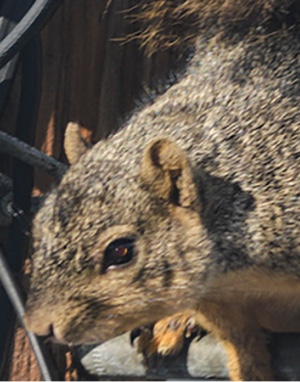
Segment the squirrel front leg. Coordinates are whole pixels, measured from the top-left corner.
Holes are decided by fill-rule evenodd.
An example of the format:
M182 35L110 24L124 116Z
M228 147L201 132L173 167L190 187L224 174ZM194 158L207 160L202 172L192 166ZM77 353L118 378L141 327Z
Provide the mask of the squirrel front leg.
M192 331L200 336L204 329L213 333L216 337L224 346L228 357L228 369L231 380L275 380L270 365L270 356L266 346L266 341L264 333L260 327L254 322L246 312L240 312L239 310L229 311L229 307L210 303L203 303L201 306L201 312L189 311L185 311L165 318L155 323L152 329L147 328L139 332L139 336L138 349L144 356L147 365L152 355L159 354L163 356L170 355L175 355L180 351L183 346L184 340L188 337Z
M243 381L247 380L258 381L270 381L274 380L274 376L271 367L270 355L266 347L265 339L262 331L249 328L248 332L243 331L240 338L228 338L224 340L220 336L220 340L223 344L227 353L229 374L231 380L236 381ZM239 337L238 330L235 334Z
M228 359L228 369L231 380L238 381L252 380L253 381L267 381L274 380L274 376L271 367L271 361L264 332L251 317L251 312L237 309L234 306L230 311L231 306L208 303L203 303L201 306L201 312L197 314L197 320L201 326L212 332L215 336L223 345L226 351Z

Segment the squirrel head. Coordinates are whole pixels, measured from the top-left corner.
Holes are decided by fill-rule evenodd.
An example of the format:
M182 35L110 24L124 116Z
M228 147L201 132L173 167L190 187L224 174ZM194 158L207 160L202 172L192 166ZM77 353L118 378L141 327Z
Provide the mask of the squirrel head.
M209 245L203 238L203 229L200 223L197 195L197 187L187 155L177 144L164 137L147 142L134 156L129 144L123 148L115 144L113 139L106 142L100 142L79 159L68 171L58 188L50 194L35 219L33 232L34 240L33 271L26 315L27 327L41 336L53 334L60 342L75 344L100 342L140 325L153 321L173 312L193 306L195 297L191 285L199 280L199 267L195 270L193 259L200 256L208 257Z

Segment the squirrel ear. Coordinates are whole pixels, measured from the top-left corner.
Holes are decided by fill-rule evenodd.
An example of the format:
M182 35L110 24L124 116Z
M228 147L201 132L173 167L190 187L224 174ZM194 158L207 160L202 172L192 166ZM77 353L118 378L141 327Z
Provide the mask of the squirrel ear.
M66 128L64 142L64 147L65 153L70 164L77 162L82 155L92 146L81 136L80 127L78 123L69 122Z
M197 198L197 192L191 168L185 153L176 143L166 138L163 138L152 141L146 148L143 156L141 172L142 181L151 189L155 192L157 196L168 201L173 204L179 205L183 207L189 207L193 205Z

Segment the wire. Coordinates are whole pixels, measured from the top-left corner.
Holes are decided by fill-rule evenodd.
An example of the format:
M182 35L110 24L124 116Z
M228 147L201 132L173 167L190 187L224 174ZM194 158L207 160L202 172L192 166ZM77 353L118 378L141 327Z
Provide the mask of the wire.
M0 151L11 155L21 160L26 163L39 168L44 171L50 174L55 176L57 179L61 179L66 170L67 170L68 166L59 161L52 157L45 154L37 149L22 141L0 130Z
M23 76L26 80L22 82L22 92L20 109L18 115L16 133L18 133L18 126L21 139L27 141L31 134L30 127L35 125L35 114L37 107L38 101L35 102L36 97L31 90L33 84L28 74L27 67L32 67L31 72L36 70L36 38L48 19L59 5L62 4L63 0L35 0L28 10L24 10L24 17L21 13L22 20L18 19L18 23L0 43L0 71L2 67L4 71L1 78L2 91L1 96L2 102L0 102L1 112L12 77L11 73L15 67L15 60L12 59L20 52L22 57ZM65 170L52 158L48 160L45 155L37 155L39 159L36 158L37 150L31 147L24 142L20 141L1 132L2 141L0 145L4 152L10 148L18 158L37 166L55 175L59 180ZM6 320L11 316L9 312L13 306L21 323L23 324L24 304L13 277L6 262L2 251L0 251L0 279L7 294L11 302L11 306L7 301ZM54 367L51 362L43 343L32 333L26 331L34 352L44 380L49 381L58 379ZM22 240L16 240L17 229L13 222L11 229L9 241L9 262L12 263L17 255L22 253L13 244L17 241L21 246ZM24 104L24 95L31 100L29 106ZM20 192L24 189L23 184L15 185ZM19 267L21 258L13 268L15 272ZM21 170L17 165L13 168L19 174ZM30 109L26 115L26 121L24 115L24 109ZM17 210L18 215L21 219L20 210ZM2 298L6 298L4 290ZM4 68L7 63L9 68ZM20 118L24 123L19 123ZM20 8L15 8L21 12ZM15 178L13 183L17 183Z
M24 302L19 291L16 283L13 277L5 260L4 254L0 247L0 279L6 292L9 297L12 304L14 308L20 323L21 323L25 330L31 343L33 349L42 374L44 380L49 381L58 380L57 376L49 354L40 339L37 338L33 333L28 331L25 326L23 318L25 311Z
M30 9L22 19L6 37L1 41L0 46L0 69L10 61L23 47L31 38L41 30L44 25L46 21L52 14L60 4L62 4L63 0L36 0Z

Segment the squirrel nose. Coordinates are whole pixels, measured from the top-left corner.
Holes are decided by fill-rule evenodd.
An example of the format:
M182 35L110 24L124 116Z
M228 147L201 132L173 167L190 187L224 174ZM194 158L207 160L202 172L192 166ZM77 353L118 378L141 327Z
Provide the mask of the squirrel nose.
M25 313L24 320L25 325L28 330L41 337L46 341L51 340L58 343L65 343L63 331L60 327L53 322L45 315L40 316L37 314L33 314Z
M30 314L26 312L24 316L24 322L27 329L32 332L39 336L50 338L54 333L53 325L51 321L44 316L40 317L34 314Z

